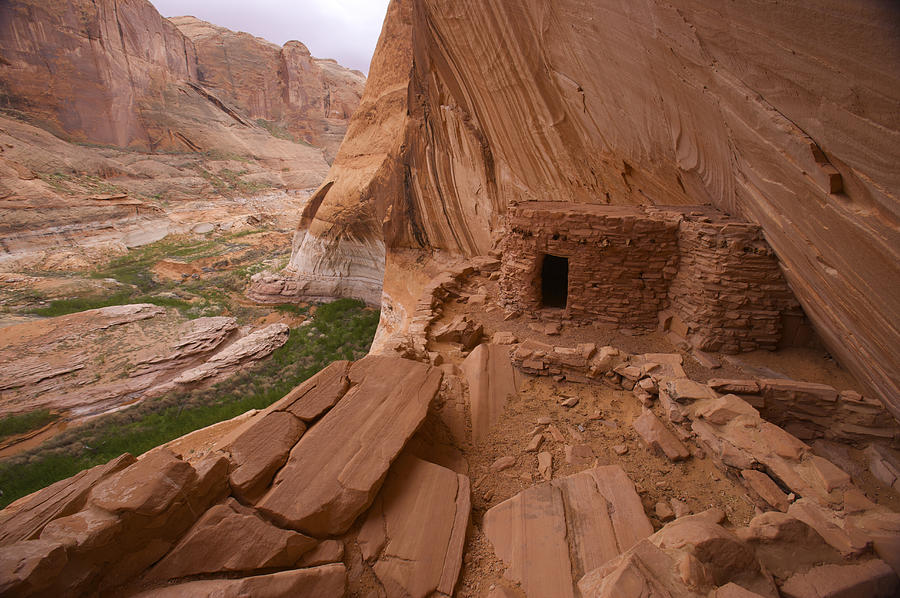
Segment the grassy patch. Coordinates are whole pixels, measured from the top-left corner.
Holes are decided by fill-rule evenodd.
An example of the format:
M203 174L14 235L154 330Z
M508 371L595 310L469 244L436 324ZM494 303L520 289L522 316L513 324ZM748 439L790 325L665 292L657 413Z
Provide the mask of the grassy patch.
M12 415L0 418L0 440L10 437L26 433L40 428L56 419L56 416L47 410L40 410L18 415Z
M136 455L192 431L233 417L251 409L264 408L282 397L294 387L333 361L340 359L358 359L367 353L377 326L379 313L354 300L344 299L319 306L309 326L293 329L287 343L268 358L247 371L209 388L176 392L143 402L129 409L95 420L58 436L33 451L0 463L0 508L18 498L78 472L128 452Z

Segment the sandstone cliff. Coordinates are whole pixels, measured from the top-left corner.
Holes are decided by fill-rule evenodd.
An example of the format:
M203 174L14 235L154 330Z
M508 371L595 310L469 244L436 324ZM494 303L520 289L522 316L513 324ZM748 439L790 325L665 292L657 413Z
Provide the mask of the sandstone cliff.
M269 126L284 127L288 133L318 147L324 147L328 156L333 157L343 138L349 120L359 103L365 82L362 73L344 68L333 60L313 58L304 44L292 40L282 47L245 33L237 33L190 16L169 18L194 44L199 64L197 74L200 83L219 92L232 103L244 107L252 119L270 120Z
M706 0L582 2L395 0L390 9L362 103L329 175L303 219L288 272L299 292L320 293L324 279L336 293L374 298L378 272L386 261L381 338L407 327L416 298L433 271L429 255L470 256L488 252L509 205L532 200L610 204L711 205L761 225L791 287L831 352L900 416L899 331L900 294L898 139L900 135L900 20L895 6L878 0L814 5L710 2Z
M246 34L235 33L186 16L173 22L163 18L147 0L103 0L99 2L43 2L20 0L0 5L0 107L23 114L63 139L149 151L216 151L252 155L266 154L263 137L297 138L333 153L359 100L364 77L331 61L312 58L302 44L292 41L284 49ZM312 157L321 152L311 146L303 150Z

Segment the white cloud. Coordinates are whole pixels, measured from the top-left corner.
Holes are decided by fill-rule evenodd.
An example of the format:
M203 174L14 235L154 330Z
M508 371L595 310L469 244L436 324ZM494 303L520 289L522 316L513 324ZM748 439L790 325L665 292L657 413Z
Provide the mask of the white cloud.
M333 58L343 65L366 72L381 29L389 0L253 0L249 2L214 0L150 0L164 17L190 15L233 30L247 32L281 45L290 40L298 40L307 45L314 56L322 58Z

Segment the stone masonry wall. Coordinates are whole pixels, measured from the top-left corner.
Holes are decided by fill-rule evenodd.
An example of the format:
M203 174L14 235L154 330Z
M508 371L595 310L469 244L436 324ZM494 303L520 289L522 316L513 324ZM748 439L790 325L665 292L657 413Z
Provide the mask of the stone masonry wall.
M799 307L781 273L776 257L757 226L729 219L725 214L706 208L665 208L559 204L552 202L527 202L514 207L507 216L507 233L502 244L501 302L508 311L535 311L542 308L541 269L544 254L569 259L567 315L579 320L589 318L635 329L654 329L661 323L699 349L729 353L776 348L781 338L783 314L799 312Z
M550 202L525 203L512 210L508 220L508 230L502 250L501 303L508 309L527 311L541 309L541 269L543 256L548 254L569 259L569 276L567 313L575 317L586 317L627 327L650 329L657 327L658 312L666 306L668 287L675 275L678 258L677 236L678 222L667 215L649 215L639 207L565 206Z
M669 289L670 309L680 321L682 327L679 332L695 347L703 350L732 353L761 349L776 350L781 338L783 313L801 311L784 279L773 251L763 237L760 228L754 224L699 220L684 218L679 225L679 270Z

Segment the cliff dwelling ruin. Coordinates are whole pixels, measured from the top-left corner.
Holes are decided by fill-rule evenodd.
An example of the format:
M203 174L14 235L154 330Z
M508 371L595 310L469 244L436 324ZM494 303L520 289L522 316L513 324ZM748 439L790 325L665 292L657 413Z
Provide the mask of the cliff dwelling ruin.
M700 207L644 207L528 202L512 207L506 221L506 234L502 243L501 304L509 311L534 313L547 308L561 309L573 320L595 320L634 330L668 329L698 349L732 354L814 341L801 309L782 276L777 259L757 225L732 219L718 210Z

